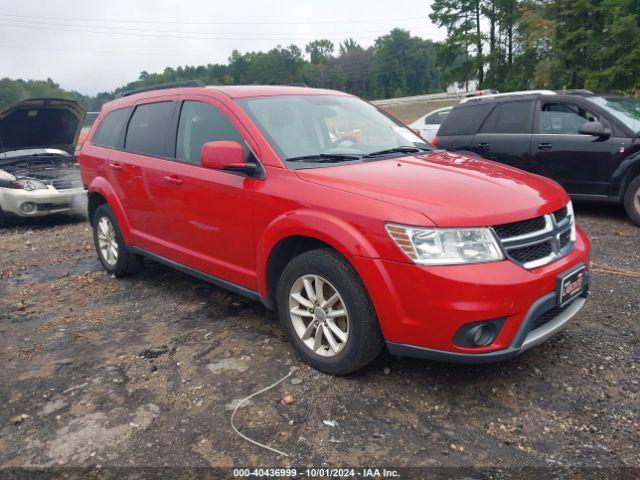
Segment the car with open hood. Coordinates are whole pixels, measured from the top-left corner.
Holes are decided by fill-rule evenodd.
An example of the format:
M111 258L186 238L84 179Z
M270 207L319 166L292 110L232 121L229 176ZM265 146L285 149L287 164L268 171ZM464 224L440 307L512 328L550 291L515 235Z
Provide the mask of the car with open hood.
M585 304L588 289L590 242L576 223L568 195L558 183L502 164L435 149L405 125L369 103L341 92L297 87L262 86L174 87L126 94L104 106L79 154L83 182L89 190L88 208L97 255L105 270L118 277L133 273L142 255L277 309L283 329L297 352L314 367L333 374L347 374L371 362L385 345L391 353L457 362L489 362L511 357L539 344L566 326Z
M0 226L17 217L39 217L69 211L86 196L82 183L74 151L85 113L81 106L75 101L60 99L28 99L8 105L0 109Z

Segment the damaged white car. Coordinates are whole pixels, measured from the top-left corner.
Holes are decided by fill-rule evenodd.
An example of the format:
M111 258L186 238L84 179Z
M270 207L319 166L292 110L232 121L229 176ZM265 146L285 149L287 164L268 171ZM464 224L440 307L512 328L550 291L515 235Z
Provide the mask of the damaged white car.
M0 228L15 217L39 217L69 211L82 205L86 197L76 160L73 155L76 143L82 124L85 112L76 101L57 99L31 99L15 103L0 109Z

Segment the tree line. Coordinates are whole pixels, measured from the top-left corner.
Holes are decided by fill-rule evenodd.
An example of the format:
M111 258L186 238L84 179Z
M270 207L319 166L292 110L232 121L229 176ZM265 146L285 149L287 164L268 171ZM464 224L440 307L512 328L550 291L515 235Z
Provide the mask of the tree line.
M640 95L640 0L433 0L430 18L437 25L447 29L447 39L437 46L437 62L443 82L477 79L481 87L510 91L536 88L559 89L587 89L595 91Z
M373 46L366 48L351 38L337 44L325 39L312 41L302 48L295 45L279 46L267 51L247 52L232 51L227 63L168 68L158 73L141 72L138 79L111 91L89 96L64 90L52 80L0 80L0 105L28 97L54 96L77 99L87 110L99 110L102 104L123 91L162 83L195 80L214 85L253 84L297 84L341 90L369 99L376 99L416 95L443 91L452 81L464 86L474 79L480 87L508 91L536 88L563 89L585 88L596 91L640 95L640 0L432 0L430 20L447 31L447 39L438 43L413 36L406 30L395 29L375 40Z
M227 64L211 64L199 66L168 67L161 73L141 72L138 79L109 92L103 92L91 97L75 92L64 91L50 79L43 81L0 79L0 105L31 96L57 96L76 99L88 110L99 110L103 103L112 99L120 92L163 83L198 80L210 85L263 84L303 84L313 87L343 90L368 99L413 95L441 91L442 84L436 62L436 43L413 36L407 30L395 29L385 35L377 38L373 46L365 48L352 39L347 39L337 45L326 39L311 41L302 49L295 45L277 47L265 52L232 52Z

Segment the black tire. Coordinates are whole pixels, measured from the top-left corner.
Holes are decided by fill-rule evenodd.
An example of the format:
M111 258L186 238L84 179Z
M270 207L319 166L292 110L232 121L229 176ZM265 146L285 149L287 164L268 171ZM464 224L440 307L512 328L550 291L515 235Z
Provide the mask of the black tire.
M5 216L1 208L0 210L0 228L5 228L7 225L6 217Z
M92 221L94 244L99 259L104 269L109 273L119 277L124 277L133 274L139 266L139 260L136 255L128 251L127 247L123 239L118 222L110 207L106 203L98 207L94 213ZM107 218L115 230L115 239L118 249L118 253L115 263L111 264L104 257L99 245L98 234L98 226L100 221L103 217Z
M375 312L365 288L354 269L336 252L327 248L306 252L292 259L283 271L277 286L277 302L279 315L283 328L298 354L308 363L315 368L326 373L337 375L346 375L361 368L376 358L383 346L383 340ZM289 296L294 283L304 275L319 275L329 281L343 299L349 318L349 335L341 351L332 357L321 356L305 345L296 331L289 312Z
M632 222L639 226L640 226L640 175L633 180L631 182L627 187L624 198L624 205L628 216Z

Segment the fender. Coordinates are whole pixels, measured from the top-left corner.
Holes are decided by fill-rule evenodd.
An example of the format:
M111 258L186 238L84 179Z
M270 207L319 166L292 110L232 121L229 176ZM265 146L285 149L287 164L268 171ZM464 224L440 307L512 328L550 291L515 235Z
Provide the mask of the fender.
M612 175L612 186L616 192L615 194L620 196L621 200L624 196L624 190L632 178L629 178L629 172L635 171L635 175L640 175L640 148L631 154L621 162Z
M104 197L116 217L124 240L127 245L132 244L132 231L131 224L125 212L125 210L119 198L108 181L102 177L99 176L94 178L88 188L90 193L97 193Z
M378 254L370 243L354 226L335 216L322 212L304 209L285 213L273 220L265 229L257 243L256 255L257 279L258 290L260 294L266 297L268 293L267 282L267 266L270 254L278 243L287 237L304 236L316 239L329 245L342 254L345 258L349 259L355 256L359 257L378 258Z

